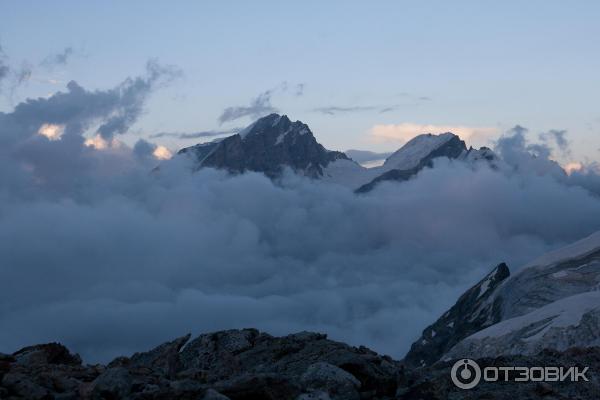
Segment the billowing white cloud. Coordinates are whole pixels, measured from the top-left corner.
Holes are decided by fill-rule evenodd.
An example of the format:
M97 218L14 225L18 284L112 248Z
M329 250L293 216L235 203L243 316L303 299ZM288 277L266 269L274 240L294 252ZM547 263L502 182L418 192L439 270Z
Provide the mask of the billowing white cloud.
M167 160L171 158L172 158L173 154L172 153L169 149L164 146L160 145L158 145L154 150L152 154L156 159L161 160Z
M64 132L64 125L50 124L44 124L38 129L38 134L44 136L50 140L59 140Z
M571 175L572 173L577 171L581 171L584 167L581 162L570 162L563 166L563 167L567 173L567 174Z
M459 136L471 145L476 146L481 146L487 144L491 138L496 136L500 133L498 128L490 127L475 127L460 125L441 125L408 123L401 123L399 124L381 124L373 126L369 131L369 135L375 142L395 142L404 143L418 135L428 133L438 134L440 133L451 132Z

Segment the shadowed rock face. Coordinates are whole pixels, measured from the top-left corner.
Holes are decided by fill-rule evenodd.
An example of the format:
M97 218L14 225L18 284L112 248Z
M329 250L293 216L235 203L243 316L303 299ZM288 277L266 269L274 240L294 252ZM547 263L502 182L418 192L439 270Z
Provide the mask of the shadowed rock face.
M501 263L483 279L463 294L452 308L445 313L433 324L425 328L421 336L411 347L404 360L408 365L419 367L430 365L437 361L456 344L472 334L501 320L501 298L497 297L492 300L492 295L496 289L510 274L507 264Z
M261 172L271 178L278 177L286 167L310 177L317 178L323 174L323 168L337 159L349 159L344 153L328 150L318 143L307 125L299 121L292 122L287 116L283 115L272 114L260 119L240 133L223 139L219 141L195 146L183 149L178 153L194 155L198 163L196 168L209 167L227 170L234 173L241 173L247 171Z

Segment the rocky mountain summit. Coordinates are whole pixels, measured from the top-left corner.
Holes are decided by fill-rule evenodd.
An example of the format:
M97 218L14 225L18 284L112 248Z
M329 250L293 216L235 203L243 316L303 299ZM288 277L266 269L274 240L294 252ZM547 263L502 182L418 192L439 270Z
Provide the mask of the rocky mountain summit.
M234 173L241 173L247 171L261 172L272 178L278 177L286 166L296 172L316 179L323 175L323 169L330 163L339 159L350 160L345 154L340 152L327 150L320 144L316 140L308 126L299 121L292 122L286 115L271 114L258 120L237 134L208 143L182 149L179 153L194 157L196 162L196 168L210 167L227 170Z
M397 151L388 156L383 165L371 168L364 167L342 152L328 150L318 143L309 127L300 121L293 122L285 115L271 114L258 120L235 135L182 149L178 154L192 158L195 170L207 167L223 169L233 173L242 173L248 171L261 172L271 178L278 178L286 167L298 174L345 186L360 193L371 191L375 186L384 181L404 181L410 179L423 169L433 166L433 159L446 158L470 163L485 162L493 164L498 161L492 150L485 148L478 149L467 148L464 142L457 136L449 132L438 135L428 134L419 135L409 141ZM366 152L352 152L360 156Z

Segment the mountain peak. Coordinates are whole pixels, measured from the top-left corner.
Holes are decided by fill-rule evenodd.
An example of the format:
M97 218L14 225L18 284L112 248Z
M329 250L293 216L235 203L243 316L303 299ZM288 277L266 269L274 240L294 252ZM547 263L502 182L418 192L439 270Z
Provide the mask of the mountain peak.
M405 170L415 168L427 155L444 146L459 152L453 158L462 152L466 150L466 145L458 136L450 132L437 135L429 133L419 135L411 139L398 150L391 155L384 163L385 166L392 166L397 169Z
M281 115L273 113L261 118L260 118L239 132L238 134L244 141L248 137L257 134L271 134L275 131L279 132L279 134L287 135L289 133L293 133L304 134L310 132L310 130L307 125L299 121L292 122L287 115ZM280 140L284 138L281 136Z
M294 171L312 177L320 177L323 173L323 168L333 161L348 158L341 152L329 151L317 142L308 126L300 121L292 122L287 116L274 113L260 118L238 133L208 147L200 147L194 150L198 163L197 168L208 167L226 169L231 172L240 173L246 171L262 172L272 178L280 175L284 168L288 167Z

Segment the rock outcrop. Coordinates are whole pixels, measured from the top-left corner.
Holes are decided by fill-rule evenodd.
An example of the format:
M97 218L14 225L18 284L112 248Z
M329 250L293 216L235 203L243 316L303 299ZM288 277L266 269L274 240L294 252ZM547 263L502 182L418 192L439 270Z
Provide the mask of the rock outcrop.
M379 355L363 347L357 348L326 339L326 335L306 332L280 337L274 337L254 329L224 331L201 335L190 342L188 335L159 346L147 352L137 353L129 357L119 357L107 365L84 366L78 356L72 354L62 345L52 344L29 347L10 355L0 355L0 398L51 399L233 399L270 399L275 400L294 399L378 399L391 398L396 392L400 364L388 357Z

